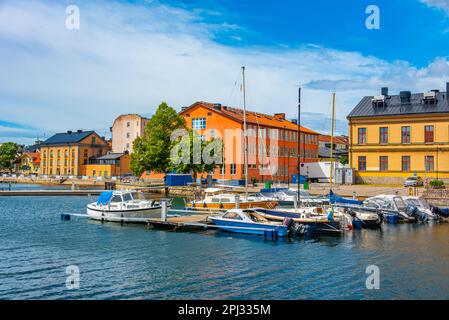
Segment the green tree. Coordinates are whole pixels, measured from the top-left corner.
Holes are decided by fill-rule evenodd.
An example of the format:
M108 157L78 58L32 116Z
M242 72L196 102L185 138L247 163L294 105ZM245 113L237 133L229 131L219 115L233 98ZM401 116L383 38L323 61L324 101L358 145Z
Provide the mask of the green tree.
M198 174L211 172L218 166L221 164L223 157L223 144L221 139L211 139L210 141L206 141L197 136L193 130L190 129L184 134L174 141L171 148L172 152L172 169L173 169L180 173L191 173L195 182L196 181Z
M153 171L159 173L166 173L170 171L172 167L170 160L170 152L172 144L171 137L174 130L186 127L186 122L175 110L163 102L159 106L156 112L149 121L142 137L138 137L133 143L133 152L131 155L131 160L130 167L134 175L139 176L146 170Z
M344 165L348 164L348 156L346 155L342 155L340 158L340 162L343 166Z
M7 143L3 143L0 147L0 167L1 167L8 169L12 174L13 167L13 163L17 158L19 150L19 146L15 143L11 142L5 142Z

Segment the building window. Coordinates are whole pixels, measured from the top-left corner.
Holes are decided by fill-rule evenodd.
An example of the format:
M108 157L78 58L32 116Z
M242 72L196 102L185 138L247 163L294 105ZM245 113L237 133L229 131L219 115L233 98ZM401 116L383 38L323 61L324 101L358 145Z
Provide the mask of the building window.
M388 144L388 127L381 127L379 132L380 138L380 144Z
M366 171L366 156L359 156L358 159L358 170L361 171Z
M380 156L380 171L388 171L388 157L386 156Z
M359 128L358 131L358 144L366 144L366 128Z
M214 129L211 129L210 132L210 137L213 138L215 137L215 134Z
M226 173L226 166L224 163L220 168L220 175L225 175Z
M402 156L402 170L403 172L407 172L411 171L411 163L410 165L411 160L410 156Z
M433 143L434 141L434 126L432 125L427 125L429 126L425 126L425 143Z
M126 126L129 127L130 127L130 122L127 122Z
M128 131L126 134L126 138L129 139L130 138L130 134Z
M234 164L230 164L230 173L231 175L235 175L236 173L236 165Z
M128 149L129 151L130 145L128 142L126 145L126 149Z
M196 118L192 119L192 129L205 129L206 127L206 118Z
M434 156L426 156L425 159L425 168L426 172L433 172L434 170Z
M410 139L410 126L403 126L401 132L402 132L401 137L402 137L401 140L403 144L410 144L411 140Z

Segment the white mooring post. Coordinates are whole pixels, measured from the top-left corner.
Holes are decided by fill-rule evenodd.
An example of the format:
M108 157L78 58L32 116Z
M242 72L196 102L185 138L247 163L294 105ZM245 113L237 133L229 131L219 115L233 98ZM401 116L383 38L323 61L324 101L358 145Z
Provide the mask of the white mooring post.
M161 221L164 221L164 223L167 219L167 202L166 200L162 200L161 203Z
M235 208L238 209L240 208L240 197L241 196L237 195L235 197Z

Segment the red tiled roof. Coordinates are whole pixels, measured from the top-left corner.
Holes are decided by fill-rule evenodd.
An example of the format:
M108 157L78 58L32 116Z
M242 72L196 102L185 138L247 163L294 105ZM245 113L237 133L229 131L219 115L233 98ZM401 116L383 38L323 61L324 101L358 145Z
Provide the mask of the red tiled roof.
M348 138L344 136L334 136L333 141L335 143L340 144L344 144L344 145L348 144ZM318 139L319 139L320 142L329 142L329 144L331 140L331 136L329 135L324 135L320 134Z
M251 111L246 111L246 120L248 124L267 126L276 128L293 130L297 131L298 125L284 119L285 114L266 115L268 114L259 113ZM201 106L209 109L241 123L243 123L243 110L238 108L234 108L225 106L221 106L220 110L214 108L214 104L205 102L196 102L189 107L180 112L183 114L192 108ZM301 132L309 133L318 135L319 133L312 130L308 128L301 126Z

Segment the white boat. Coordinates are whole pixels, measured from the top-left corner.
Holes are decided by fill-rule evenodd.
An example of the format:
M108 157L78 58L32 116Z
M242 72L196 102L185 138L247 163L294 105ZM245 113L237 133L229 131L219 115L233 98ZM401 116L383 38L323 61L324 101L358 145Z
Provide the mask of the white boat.
M284 237L288 235L288 227L282 223L269 221L254 210L248 209L244 210L240 209L231 209L221 216L211 216L207 218L221 230L230 232L248 234L264 235L268 232L276 232L278 237Z
M349 208L348 213L354 217L354 219L361 221L362 225L362 227L369 228L376 228L381 226L383 220L381 216L379 216L376 212L359 210L355 211L350 209Z
M428 220L438 220L439 218L438 214L437 214L432 210L432 206L427 202L427 200L422 197L414 196L407 196L402 198L404 199L404 200L407 205L410 205L416 207L419 212L418 213L423 216L419 216L423 218L427 217Z
M358 207L363 211L374 211L378 214L383 216L386 215L394 215L398 217L399 221L410 222L416 221L416 215L414 215L407 210L407 205L402 197L397 195L380 195L366 199L363 203L363 206Z
M106 191L101 193L97 202L94 202L87 205L87 214L91 219L103 221L118 222L144 222L148 219L153 218L160 218L161 214L161 203L156 200L137 199L136 194L130 190L121 190L117 191Z

